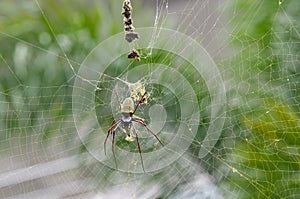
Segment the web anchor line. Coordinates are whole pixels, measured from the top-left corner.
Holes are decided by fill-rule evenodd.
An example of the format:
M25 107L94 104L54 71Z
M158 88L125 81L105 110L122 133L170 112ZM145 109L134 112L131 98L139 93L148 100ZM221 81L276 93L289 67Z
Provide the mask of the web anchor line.
M138 33L133 30L135 29L133 25L132 14L133 10L132 8L131 1L129 0L124 0L123 3L122 11L122 15L124 16L123 20L125 36L125 40L129 43L131 43L139 39L140 38ZM128 59L140 61L140 55L138 51L133 48L132 48L131 52L128 55Z

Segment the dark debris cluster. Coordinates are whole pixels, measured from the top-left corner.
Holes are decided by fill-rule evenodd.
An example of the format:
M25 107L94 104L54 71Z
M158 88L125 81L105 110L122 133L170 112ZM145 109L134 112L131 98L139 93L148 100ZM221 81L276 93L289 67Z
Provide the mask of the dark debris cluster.
M140 38L138 33L133 31L135 30L134 29L132 17L132 11L133 13L131 2L130 0L124 0L123 4L122 13L123 17L124 15L123 24L124 22L125 40L129 43L134 42L134 41L139 39ZM129 55L128 53L128 59L140 61L140 56L137 50L133 49L132 49L130 53Z

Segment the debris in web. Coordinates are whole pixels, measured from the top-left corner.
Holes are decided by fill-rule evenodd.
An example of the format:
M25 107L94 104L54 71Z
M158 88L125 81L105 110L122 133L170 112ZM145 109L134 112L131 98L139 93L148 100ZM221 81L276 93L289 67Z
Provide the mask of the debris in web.
M133 31L135 29L133 25L132 14L133 10L132 8L131 1L129 0L124 0L122 10L122 15L124 16L123 23L124 23L125 39L128 43L131 43L139 39L140 38L138 33ZM131 52L128 56L128 59L135 60L135 59L139 61L140 61L140 56L138 52L134 49L133 48Z
M129 32L125 34L125 40L130 43L138 39L139 39L139 34L136 32Z
M141 61L140 60L140 56L137 50L133 49L132 50L128 55L128 59L133 60Z

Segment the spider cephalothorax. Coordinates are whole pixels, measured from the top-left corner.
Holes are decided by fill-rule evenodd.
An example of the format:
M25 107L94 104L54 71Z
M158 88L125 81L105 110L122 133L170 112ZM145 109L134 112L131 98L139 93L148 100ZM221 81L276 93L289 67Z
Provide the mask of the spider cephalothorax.
M153 135L159 142L162 146L163 145L162 143L153 131L149 128L147 126L145 122L142 118L134 117L133 117L140 104L144 103L146 99L145 96L147 93L146 91L142 96L140 100L138 102L136 106L134 106L134 102L133 102L132 98L126 98L120 106L121 110L122 117L117 119L113 120L112 124L108 131L106 138L104 142L104 151L106 155L106 143L109 136L112 132L113 139L112 137L112 150L114 154L114 142L116 130L120 129L120 130L126 134L126 138L124 138L128 141L132 141L135 139L138 146L138 150L140 155L143 171L145 172L141 150L139 142L138 137L137 131L134 125L138 123L145 127L147 131Z

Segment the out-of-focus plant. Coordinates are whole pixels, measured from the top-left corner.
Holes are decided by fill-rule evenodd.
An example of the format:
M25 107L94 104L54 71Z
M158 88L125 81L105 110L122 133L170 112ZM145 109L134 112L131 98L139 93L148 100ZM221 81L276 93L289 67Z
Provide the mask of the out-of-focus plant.
M240 127L242 131L236 132L241 139L236 141L231 155L226 159L228 175L225 179L225 189L230 197L245 198L297 198L299 194L300 180L299 176L300 172L299 161L300 139L299 91L300 61L299 52L299 23L300 17L299 12L300 2L295 0L291 1L248 1L240 0L233 3L233 9L237 11L236 18L232 21L234 45L238 53L230 63L233 68L232 75L239 86L234 88L234 92L229 94L229 102L234 100L239 103L237 114Z
M199 74L185 61L168 52L154 49L151 62L173 66L186 77L197 95L201 112L201 120L197 135L190 149L192 160L182 159L161 172L140 181L147 184L163 182L165 190L159 190L162 196L170 195L180 183L187 182L201 169L215 176L222 175L221 185L228 194L242 198L287 198L299 195L300 178L299 173L299 130L300 73L299 50L300 4L298 0L284 1L279 6L278 1L271 0L259 1L236 0L231 3L235 15L231 23L233 29L232 42L234 57L218 66L224 66L224 77L228 83L228 110L222 136L210 154L202 160L197 159L197 155L209 123L210 99L208 91ZM90 51L102 40L112 35L123 31L121 11L121 1L84 1L76 0L10 1L0 1L0 141L0 147L6 147L5 142L15 136L21 141L35 134L44 138L62 137L64 143L68 143L75 131L71 111L71 98L73 81L80 64ZM109 186L114 183L112 179L113 171L93 161L86 175L93 177L94 183L100 186ZM141 27L151 25L153 18L135 18L135 27ZM134 16L138 16L146 10L136 9L140 6L137 2ZM111 72L116 76L124 69L120 67ZM99 183L100 175L109 183ZM196 169L192 171L191 166L195 164ZM111 121L104 121L108 127ZM176 112L172 105L170 111ZM135 61L130 67L136 67ZM160 87L155 90L159 93ZM136 150L135 144L132 149Z
M101 41L114 34L122 31L122 19L120 14L121 10L116 14L116 6L120 7L122 2L110 1L106 2L100 1L80 1L76 0L58 1L47 0L41 1L24 1L0 1L0 40L1 44L0 53L1 57L0 62L0 68L1 72L0 79L1 84L0 89L1 108L0 113L0 136L2 141L10 138L13 134L26 133L31 134L35 131L31 129L39 128L36 132L42 133L44 138L70 127L63 127L65 118L70 118L71 108L71 100L72 84L76 73L82 61L90 51L93 48Z

